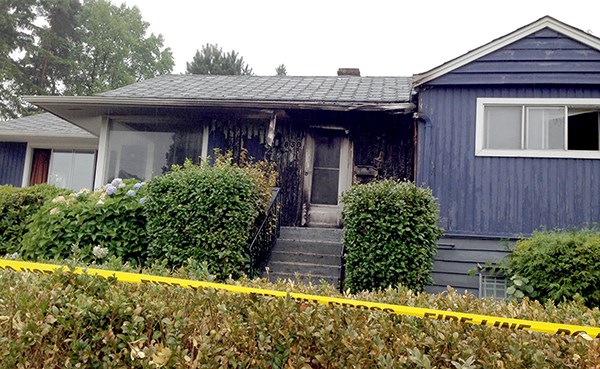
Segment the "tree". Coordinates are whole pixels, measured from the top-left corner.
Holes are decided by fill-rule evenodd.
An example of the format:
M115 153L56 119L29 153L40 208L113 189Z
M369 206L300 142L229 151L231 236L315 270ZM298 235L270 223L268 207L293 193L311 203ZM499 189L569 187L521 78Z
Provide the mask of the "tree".
M32 30L34 26L33 22L35 18L34 7L36 0L0 0L0 120L16 118L23 112L24 108L22 100L20 97L20 87L21 83L25 78L21 69L15 60L14 55L20 53L32 47L33 41Z
M117 6L106 0L87 0L82 3L78 0L0 0L0 119L9 119L28 113L29 106L19 97L28 94L49 94L88 95L116 88L172 71L174 61L170 49L163 47L163 35L146 34L148 23L143 21L138 7Z
M284 64L280 64L276 69L276 76L287 76L287 70L285 65Z
M194 74L219 75L253 75L252 69L245 62L238 52L232 50L227 53L223 53L223 49L216 44L207 44L202 47L201 51L197 51L191 62L187 62L187 74Z
M138 7L129 8L123 4L118 7L105 0L87 0L83 5L82 10L78 17L78 21L82 28L78 36L80 41L75 44L73 65L69 75L65 77L65 94L80 95L88 95L124 86L141 80L170 72L174 65L173 57L169 48L163 48L163 36L151 34L146 38L146 32L149 24L143 20Z
M33 33L38 41L36 47L30 48L21 61L24 72L28 77L28 84L24 86L26 94L59 94L62 90L65 77L70 75L70 71L74 66L73 45L79 42L77 17L83 7L78 0L39 0L38 11L38 16L48 21L46 26L35 28Z

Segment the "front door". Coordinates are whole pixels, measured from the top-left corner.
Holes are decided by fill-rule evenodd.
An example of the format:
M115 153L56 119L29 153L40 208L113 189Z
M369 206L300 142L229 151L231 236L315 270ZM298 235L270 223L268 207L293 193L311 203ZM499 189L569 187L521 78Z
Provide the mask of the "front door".
M351 185L351 146L345 130L329 129L314 129L307 137L306 148L304 189L305 188L307 203L307 222L309 226L318 227L339 227L341 223L341 194Z

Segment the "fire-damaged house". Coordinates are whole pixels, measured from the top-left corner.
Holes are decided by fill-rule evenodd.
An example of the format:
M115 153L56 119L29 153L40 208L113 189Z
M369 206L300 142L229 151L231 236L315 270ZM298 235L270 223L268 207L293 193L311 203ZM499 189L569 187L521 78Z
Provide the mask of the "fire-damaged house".
M295 271L310 273L315 277L336 282L340 274L339 231L326 229L340 227L340 195L354 182L365 182L382 178L406 179L430 187L439 201L441 222L446 234L440 241L430 290L438 291L447 285L501 298L505 282L490 276L470 277L468 272L479 264L502 258L506 253L503 243L542 228L581 227L600 221L600 135L599 131L600 91L600 39L547 16L425 73L407 77L363 77L345 74L328 77L290 77L166 75L92 96L33 96L26 99L50 113L18 131L17 121L0 123L0 175L1 182L24 186L44 180L39 168L46 168L46 180L69 188L84 182L99 186L116 177L132 177L147 180L186 158L207 158L215 148L232 151L235 158L245 148L252 157L277 163L282 207L282 229L279 245L288 249L272 255L272 275L285 275ZM75 126L71 136L46 141L30 138L27 132L36 124L46 130L66 122Z

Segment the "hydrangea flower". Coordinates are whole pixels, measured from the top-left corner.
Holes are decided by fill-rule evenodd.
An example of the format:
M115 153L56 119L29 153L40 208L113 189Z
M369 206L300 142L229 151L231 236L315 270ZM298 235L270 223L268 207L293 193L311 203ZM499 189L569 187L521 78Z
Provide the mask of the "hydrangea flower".
M111 195L115 193L117 191L117 187L112 184L111 184L106 187L106 193L107 195Z
M101 259L107 256L108 254L108 248L103 247L99 246L94 246L92 250L92 254L98 259Z
M127 194L127 195L132 197L136 195L136 192L133 190L128 190L126 194Z
M115 178L115 180L114 178L110 184L115 187L120 187L122 183L123 185L123 180L120 178Z
M143 183L139 182L135 184L134 183L133 188L134 190L138 190L142 187Z
M62 203L66 202L66 198L65 200L64 196L59 196L55 198L50 202L55 203Z
M85 194L87 194L91 192L90 190L86 188L82 188L79 192L77 192L75 196L78 198Z
M146 201L146 197L143 197L138 200L138 201L140 204L144 204Z

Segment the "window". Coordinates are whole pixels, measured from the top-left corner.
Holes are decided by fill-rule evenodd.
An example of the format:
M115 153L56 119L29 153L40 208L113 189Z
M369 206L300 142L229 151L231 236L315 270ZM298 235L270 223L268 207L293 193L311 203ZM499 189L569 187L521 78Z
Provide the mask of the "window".
M63 151L53 150L50 162L48 178L48 183L59 187L66 188L77 191L83 188L92 189L95 169L95 152L73 151Z
M116 177L125 178L135 178L139 180L148 180L169 170L172 164L182 164L186 158L191 158L194 162L198 162L200 157L206 156L207 142L208 136L205 126L191 123L147 122L125 122L113 121L110 126L108 142L108 160L106 164L106 179L110 180Z
M499 267L495 265L482 265L478 264L479 276L479 297L482 298L505 299L507 296L507 281L505 276L503 267Z
M480 271L480 281L479 292L480 298L491 298L499 300L502 299L506 299L507 281L505 277L500 275L495 275L489 274L484 271Z
M95 151L72 150L33 149L32 162L29 178L29 185L33 185L41 183L48 183L60 187L77 191L83 188L93 189L96 155Z
M599 129L600 113L600 99L516 99L494 98L478 98L477 103L476 134L476 156L558 157L571 158L600 158L600 133Z

